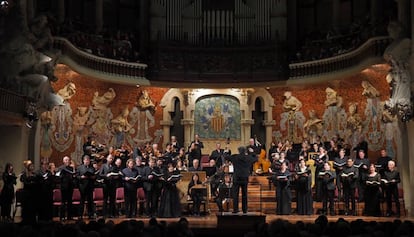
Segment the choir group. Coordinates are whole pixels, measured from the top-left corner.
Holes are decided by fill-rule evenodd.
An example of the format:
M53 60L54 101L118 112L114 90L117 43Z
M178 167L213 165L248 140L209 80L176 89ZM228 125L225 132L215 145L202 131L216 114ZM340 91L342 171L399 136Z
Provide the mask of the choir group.
M14 187L17 177L23 184L23 188L19 194L22 202L22 218L24 222L33 223L38 220L51 220L53 216L53 203L56 199L56 190L60 191L62 208L59 213L61 220L70 219L77 216L81 218L86 214L89 218L95 218L97 214L94 204L93 195L95 188L103 188L103 201L102 216L107 217L116 217L124 213L127 218L142 216L177 217L182 215L181 198L177 185L182 177L182 172L192 172L187 191L187 200L193 204L189 214L200 216L200 206L207 197L206 186L210 186L212 197L217 204L219 212L224 212L223 203L239 195L233 186L240 186L237 182L233 182L234 174L231 152L226 145L224 150L219 142L209 156L210 162L206 165L201 163L203 144L197 135L187 150L178 144L177 139L173 136L163 152L156 145L148 143L142 148L134 151L124 144L119 150L111 148L103 152L103 146L96 145L90 136L84 146L83 164L77 165L67 156L63 157L61 166L56 168L54 164L42 159L40 170L35 170L33 163L29 160L24 163L25 169L19 177L15 176L12 164L7 164L3 176L4 185L0 197L2 220L11 220L11 207L14 196ZM250 169L249 175L267 175L276 188L276 214L283 215L292 214L291 205L293 193L296 197L296 213L300 215L310 215L315 213L313 202L322 202L322 214L334 215L340 210L335 210L335 201L344 201L344 215L357 215L356 202L365 202L363 215L382 216L380 205L381 200L386 200L386 216L400 215L399 188L400 177L394 161L389 157L384 149L375 163L368 159L364 143L354 149L357 157L352 157L353 151L336 145L332 140L328 149L323 143L314 143L311 149L305 141L299 150L295 151L289 142L273 144L268 152L253 137L246 148L246 154L256 156L257 162ZM122 187L125 203L122 213L116 202L117 191ZM74 189L78 189L80 193L80 207L74 209L72 200ZM138 205L137 195L142 190L144 194L145 205ZM206 171L206 177L203 181L197 171ZM248 200L247 191L242 200L244 206ZM395 212L391 211L393 201L396 206ZM238 209L238 200L234 206L234 210ZM247 206L242 210L247 212Z

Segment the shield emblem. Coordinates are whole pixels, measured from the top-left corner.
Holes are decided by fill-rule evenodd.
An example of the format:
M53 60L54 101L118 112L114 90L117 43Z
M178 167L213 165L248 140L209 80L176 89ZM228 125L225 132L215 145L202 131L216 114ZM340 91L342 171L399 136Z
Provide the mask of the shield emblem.
M218 133L222 131L224 126L224 119L222 115L218 115L220 116L215 116L211 118L211 127L215 133Z

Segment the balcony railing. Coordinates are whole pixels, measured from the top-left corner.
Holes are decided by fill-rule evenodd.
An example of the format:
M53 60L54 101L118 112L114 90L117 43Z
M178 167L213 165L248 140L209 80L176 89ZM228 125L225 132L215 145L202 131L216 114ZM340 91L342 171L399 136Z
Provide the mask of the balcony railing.
M131 79L131 83L137 83L136 79L137 80L145 80L145 76L147 65L140 63L133 63L99 57L83 51L77 48L70 42L66 38L56 37L54 39L54 48L60 50L62 53L62 55L70 60L67 61L63 59L64 62L69 64L70 66L81 67L84 69L91 70L95 73L99 74L103 74L109 77L113 77L115 81L116 78ZM75 63L76 65L71 64Z
M385 49L389 44L392 38L383 36L381 37L377 37L371 38L366 42L362 45L356 49L350 52L333 57L324 59L298 63L289 64L290 74L290 79L296 79L312 77L319 76L348 69L359 66L369 66L367 65L360 65L366 60L372 58L382 58L383 53Z
M192 81L190 73L183 77L180 73L180 76L174 76L174 70L167 74L170 79L168 80L157 78L157 75L151 75L155 77L150 81L145 78L147 71L147 64L133 63L99 57L80 50L70 43L67 39L59 37L55 37L54 48L61 50L63 57L62 61L72 67L79 72L91 76L96 76L100 78L105 78L116 83L127 83L132 84L134 83L144 85L154 84L162 86L171 85L171 82L179 82L189 86L194 85L189 82ZM383 53L385 49L391 41L391 38L384 36L371 38L357 49L350 52L329 58L313 61L289 64L289 76L285 76L285 80L290 79L304 79L336 74L342 71L359 70L375 63L381 62ZM268 78L265 81L260 79L260 73L256 73L255 80L249 80L242 85L246 85L250 83L259 86L257 83L268 83L272 81L276 84L281 81L285 81L281 78L276 79ZM226 82L235 82L234 78L228 81L225 80L225 75L220 75L220 84L226 84ZM217 81L210 78L205 84L212 84L213 87L218 86ZM200 77L193 80L200 83ZM242 82L243 78L239 78L238 82ZM255 75L251 72L247 74Z
M2 88L0 88L0 111L4 111L12 113L20 114L21 116L25 112L26 102L26 97L23 96Z

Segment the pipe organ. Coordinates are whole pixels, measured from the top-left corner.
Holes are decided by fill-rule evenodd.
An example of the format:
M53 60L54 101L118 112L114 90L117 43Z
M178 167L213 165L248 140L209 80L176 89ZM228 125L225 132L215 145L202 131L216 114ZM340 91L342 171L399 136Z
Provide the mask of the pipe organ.
M273 42L276 40L285 40L286 22L287 0L151 0L151 40L172 41L193 45L206 46L247 45L255 43Z

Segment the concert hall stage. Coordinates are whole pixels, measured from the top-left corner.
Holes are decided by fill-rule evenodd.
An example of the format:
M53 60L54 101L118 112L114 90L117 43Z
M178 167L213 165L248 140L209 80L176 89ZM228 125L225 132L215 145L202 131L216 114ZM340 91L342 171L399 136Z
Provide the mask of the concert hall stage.
M190 228L197 229L215 229L219 228L228 229L237 229L240 225L242 221L244 229L252 227L256 223L264 223L263 222L269 223L278 219L286 220L292 223L295 223L299 221L306 223L313 223L319 215L287 215L265 214L258 212L249 212L245 214L240 213L236 214L230 212L216 213L214 212L207 215L197 216L185 216L180 217L188 220ZM330 222L336 222L340 217L350 222L361 219L367 222L372 221L382 222L393 221L397 219L403 221L405 220L414 221L414 217L402 217L398 218L394 217L382 217L360 216L350 216L340 215L330 216L326 216ZM122 216L117 218L112 218L106 219L112 221L116 224L128 220L133 220L142 221L148 225L150 218L148 217L126 218ZM181 218L156 218L158 222L172 223L176 222ZM63 223L73 223L77 220L72 221L66 221ZM59 219L55 217L54 221L59 221ZM87 218L83 221L90 222ZM19 222L17 216L15 221Z

